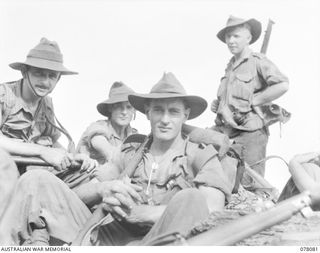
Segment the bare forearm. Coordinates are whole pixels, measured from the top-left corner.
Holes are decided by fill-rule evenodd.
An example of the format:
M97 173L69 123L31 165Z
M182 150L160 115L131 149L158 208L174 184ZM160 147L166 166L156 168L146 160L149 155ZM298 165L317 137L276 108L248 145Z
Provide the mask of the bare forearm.
M0 148L1 148L5 150L9 153L13 155L29 156L36 157L41 157L42 151L47 147L44 147L40 145L31 143L26 143L15 140L4 136L0 136Z
M94 149L108 161L110 161L112 158L115 151L115 149L107 140L104 136L96 135L98 136L94 136L91 140L91 144Z
M132 223L145 224L152 225L156 223L160 218L164 212L167 206L163 205L156 206L144 205L140 205L135 208L134 209L127 219L127 221L131 222Z
M92 205L99 204L102 200L101 195L99 191L99 183L91 182L91 181L87 183L82 185L81 185L73 190L84 203L89 206L94 206Z
M313 191L312 190L319 186L319 183L318 183L311 177L309 173L307 173L305 166L309 165L307 163L303 164L298 162L299 161L291 160L289 166L289 170L296 185L300 192L307 190Z
M152 211L149 217L150 222L152 222L152 224L156 223L160 218L164 212L166 208L166 206L165 205L162 205L158 206L153 206L153 213Z
M273 101L280 97L285 93L288 91L289 85L287 82L284 82L273 85L269 87L265 90L259 93L255 94L252 102L252 106L257 106L272 102Z

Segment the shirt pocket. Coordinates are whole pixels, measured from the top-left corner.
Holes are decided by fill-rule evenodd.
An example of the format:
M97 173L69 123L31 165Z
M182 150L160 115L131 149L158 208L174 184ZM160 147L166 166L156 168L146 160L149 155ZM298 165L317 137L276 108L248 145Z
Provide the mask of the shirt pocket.
M245 113L251 111L251 107L253 95L253 86L254 76L248 73L243 73L241 74L236 74L235 77L232 87L231 95L232 99L230 104L234 107L234 109L240 112Z

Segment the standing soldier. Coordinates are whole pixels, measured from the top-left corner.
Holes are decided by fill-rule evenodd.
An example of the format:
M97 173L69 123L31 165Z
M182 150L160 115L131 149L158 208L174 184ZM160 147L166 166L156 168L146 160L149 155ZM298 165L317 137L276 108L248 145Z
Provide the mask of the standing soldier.
M260 107L267 105L284 94L288 89L288 78L279 71L279 70L264 54L252 52L249 46L259 39L261 32L261 23L254 19L246 20L232 16L230 16L225 27L216 35L221 41L227 45L229 50L233 55L227 66L225 73L218 90L218 98L212 102L211 109L214 113L217 113L216 124L217 129L225 133L237 143L243 147L243 159L250 165L254 164L262 159L266 157L266 148L268 140L268 125L260 112ZM242 183L248 189L254 189L256 188L250 177L245 174ZM265 167L264 162L251 167L263 177L265 173Z

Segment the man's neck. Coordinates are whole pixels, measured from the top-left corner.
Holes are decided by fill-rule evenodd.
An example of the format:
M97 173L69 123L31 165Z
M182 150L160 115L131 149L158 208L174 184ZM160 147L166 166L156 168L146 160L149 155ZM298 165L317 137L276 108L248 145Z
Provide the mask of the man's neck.
M113 128L116 133L120 139L124 139L125 137L126 130L127 126L122 126L118 125L112 121L110 121Z
M164 154L170 149L178 145L182 142L184 141L181 135L181 133L179 133L176 138L175 138L171 140L165 140L167 141L156 139L155 137L153 140L150 148L150 152L154 155L159 156Z
M248 56L251 52L251 50L248 46L244 48L239 54L235 54L234 56L235 62L238 62L242 60Z

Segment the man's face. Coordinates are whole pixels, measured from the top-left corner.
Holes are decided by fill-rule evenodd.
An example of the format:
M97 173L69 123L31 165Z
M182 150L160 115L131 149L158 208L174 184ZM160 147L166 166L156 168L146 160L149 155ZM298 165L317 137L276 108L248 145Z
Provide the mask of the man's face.
M245 48L248 47L252 37L250 31L245 27L234 27L236 28L232 29L225 34L225 40L228 47L230 51L233 55L240 55Z
M175 139L181 132L182 125L188 118L191 109L186 109L184 103L182 99L172 98L168 98L166 99L155 99L151 100L150 105L147 107L146 112L147 117L150 121L153 138L163 141L169 141Z
M38 96L43 97L47 95L52 92L60 78L60 72L55 71L51 70L33 67L29 67L26 72L26 74L29 78L26 79L28 80L30 87L31 85L34 91Z
M111 110L111 116L110 120L117 125L120 126L124 127L129 125L133 117L135 111L133 107L131 106L129 102L120 102L112 105Z

